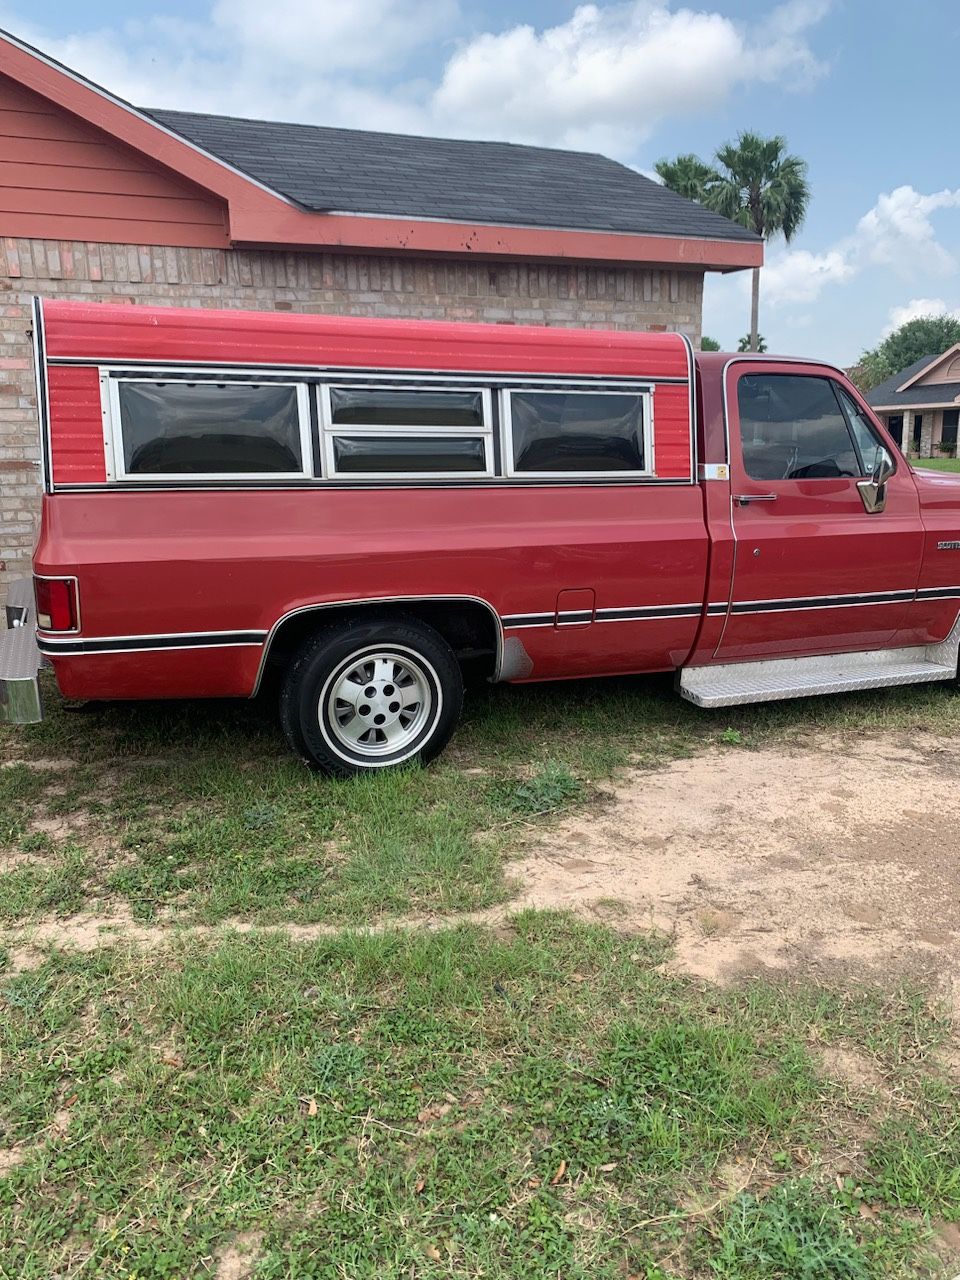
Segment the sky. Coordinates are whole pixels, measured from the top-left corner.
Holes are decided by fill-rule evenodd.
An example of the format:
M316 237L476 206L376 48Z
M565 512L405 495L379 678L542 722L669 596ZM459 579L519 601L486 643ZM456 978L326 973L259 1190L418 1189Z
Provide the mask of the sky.
M692 151L705 158L744 129L785 136L789 151L807 160L812 197L806 221L789 245L771 240L762 277L760 329L770 349L849 364L903 320L919 314L960 313L960 179L954 105L960 50L960 4L955 0L707 0L688 6L663 0L581 4L537 0L178 0L163 4L131 0L46 0L45 5L0 0L0 25L137 105L433 135L498 139L602 152L649 174L658 159ZM707 277L703 331L731 348L749 326L749 273Z

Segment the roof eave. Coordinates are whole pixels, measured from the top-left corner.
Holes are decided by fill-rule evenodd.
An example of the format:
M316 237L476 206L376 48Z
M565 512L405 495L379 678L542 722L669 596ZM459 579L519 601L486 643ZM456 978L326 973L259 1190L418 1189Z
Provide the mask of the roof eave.
M695 269L728 272L763 265L763 241L709 239L696 237L470 223L431 219L376 216L343 212L313 213L287 206L264 220L258 208L231 207L231 237L237 245L264 247L278 243L305 248L318 247L386 253L416 253L459 257L567 260Z
M955 343L940 355L934 356L901 385L896 390L901 393L906 391L940 365L947 361L948 357L953 357L960 353L960 343Z

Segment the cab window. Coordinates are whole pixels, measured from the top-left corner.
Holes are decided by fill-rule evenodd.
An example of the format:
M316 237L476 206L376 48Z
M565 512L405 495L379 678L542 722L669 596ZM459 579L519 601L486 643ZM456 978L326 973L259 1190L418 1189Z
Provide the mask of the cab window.
M866 473L848 423L829 379L816 376L757 373L743 375L738 382L738 401L744 466L749 477L760 480L860 477Z

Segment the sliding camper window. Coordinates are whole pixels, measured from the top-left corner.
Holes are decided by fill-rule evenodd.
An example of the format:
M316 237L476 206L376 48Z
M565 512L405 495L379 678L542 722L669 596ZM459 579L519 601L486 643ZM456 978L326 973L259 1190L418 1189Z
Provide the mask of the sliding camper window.
M312 475L307 387L299 384L228 381L144 380L118 378L111 380L114 468L116 479L161 479L280 478Z
M653 469L651 397L646 390L522 390L504 392L507 474L514 476L561 476L622 477L651 475Z
M324 385L321 389L321 417L323 426L325 475L335 479L437 479L451 477L481 477L493 475L493 433L489 391L482 389L458 389Z

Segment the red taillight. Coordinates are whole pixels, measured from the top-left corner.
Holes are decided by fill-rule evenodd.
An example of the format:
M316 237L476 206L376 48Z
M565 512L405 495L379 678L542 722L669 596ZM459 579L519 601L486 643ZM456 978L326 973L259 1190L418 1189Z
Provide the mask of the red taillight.
M37 625L41 630L54 631L74 631L78 629L77 586L75 578L46 578L36 577L34 581L37 612Z

